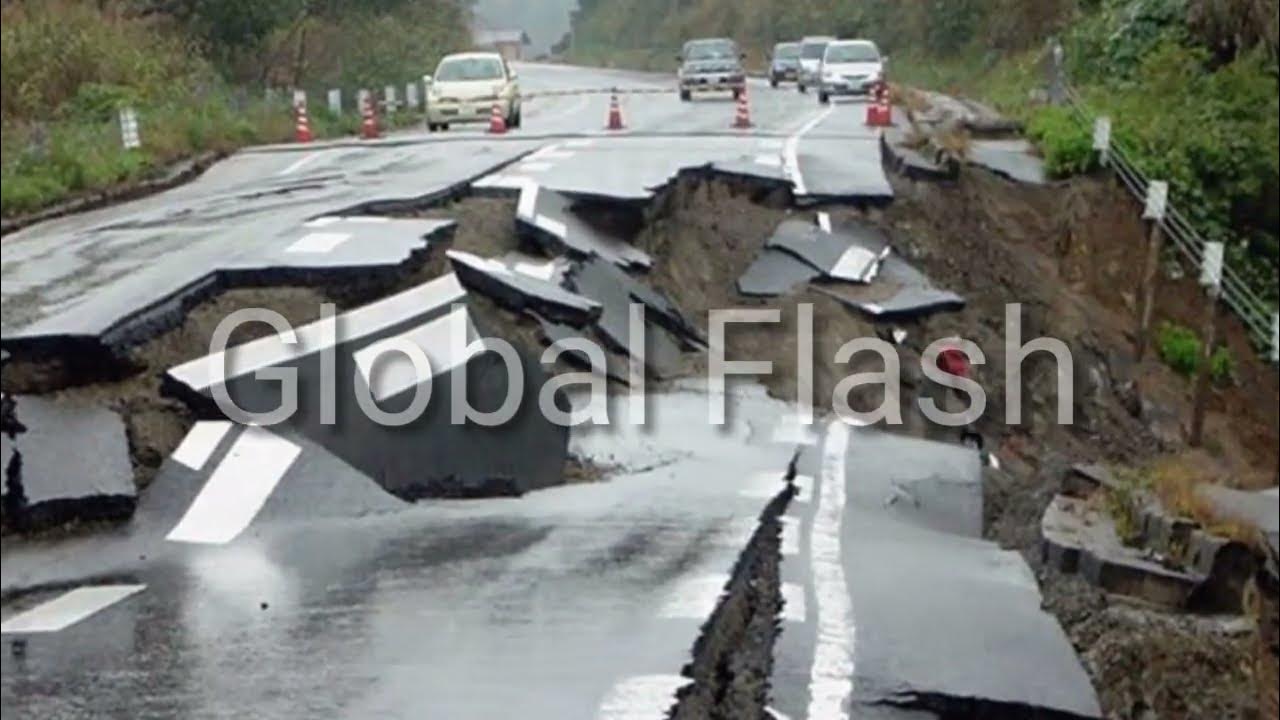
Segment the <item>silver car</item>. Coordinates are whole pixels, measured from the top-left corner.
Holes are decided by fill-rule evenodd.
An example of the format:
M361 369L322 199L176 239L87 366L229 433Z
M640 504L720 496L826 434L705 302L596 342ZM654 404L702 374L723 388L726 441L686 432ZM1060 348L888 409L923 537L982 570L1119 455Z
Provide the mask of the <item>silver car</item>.
M734 40L722 38L692 40L686 43L678 59L681 64L678 72L679 92L682 101L690 100L694 91L731 91L736 100L745 88L746 80L742 62L745 57Z
M836 40L828 36L812 36L802 39L801 46L797 84L798 90L802 93L806 92L808 87L816 87L821 81L820 71L822 59L828 44Z
M820 68L818 86L819 102L826 104L833 95L869 95L885 77L884 59L875 43L867 40L832 41L826 48Z

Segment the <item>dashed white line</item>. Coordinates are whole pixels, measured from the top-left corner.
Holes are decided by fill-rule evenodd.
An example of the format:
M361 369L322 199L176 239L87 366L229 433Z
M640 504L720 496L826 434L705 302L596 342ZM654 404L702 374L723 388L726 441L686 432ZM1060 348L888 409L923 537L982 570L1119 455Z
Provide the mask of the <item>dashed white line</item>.
M455 347L451 336L454 319L451 313L427 322L405 333L378 341L354 353L353 358L364 381L376 400L382 401L423 383L431 378L419 376L418 369L412 360L397 348L411 345L421 350L430 363L433 376L444 374L459 366L481 350L480 345L473 342L476 332L465 307L452 311L464 313L467 346L463 348Z
M804 586L793 583L784 583L781 587L781 593L783 600L782 617L785 622L805 623L807 619L807 604Z
M834 106L821 112L804 125L794 134L787 139L783 153L785 171L792 181L797 195L807 195L807 190L798 163L798 146L801 138L824 120L833 112Z
M145 585L134 584L81 587L64 593L53 599L19 614L0 624L0 634L28 633L45 633L58 632L87 618L92 615L145 589Z
M819 212L817 215L817 219L819 227L823 232L830 234L832 231L832 227L829 213L823 212Z
M547 162L523 162L517 169L523 172L530 172L532 173L549 171L553 167L553 163Z
M285 252L293 254L325 254L331 252L351 238L351 234L341 233L325 233L311 233L301 238L286 248Z
M794 557L800 555L800 522L796 517L784 516L780 518L781 526L781 554L785 557Z
M796 488L797 492L792 501L793 504L807 504L812 502L813 497L814 477L807 475L799 474L793 479L792 483Z
M598 720L653 720L664 716L676 702L676 693L685 685L689 683L689 679L679 675L647 675L628 678L614 685L601 703L597 715Z
M317 151L309 154L297 160L281 170L278 174L282 176L291 174L314 162L325 154L323 151Z
M841 526L845 504L845 457L848 445L849 428L837 418L829 427L822 456L821 489L812 525L810 546L817 618L817 637L809 685L810 700L807 717L834 720L846 720L850 717L847 708L853 685L855 627L852 604L845 579L841 555Z
M584 148L593 146L595 144L596 140L592 138L576 138L568 140L563 144L567 147L578 148Z
M727 573L689 577L678 583L665 600L659 612L659 617L666 619L679 619L705 621L714 611L731 577Z
M167 536L169 541L202 544L225 544L235 539L252 521L300 453L300 447L260 427L247 427L215 470L180 521Z
M223 438L232 427L232 423L228 421L198 421L188 432L171 457L175 461L197 471L201 470L206 462Z

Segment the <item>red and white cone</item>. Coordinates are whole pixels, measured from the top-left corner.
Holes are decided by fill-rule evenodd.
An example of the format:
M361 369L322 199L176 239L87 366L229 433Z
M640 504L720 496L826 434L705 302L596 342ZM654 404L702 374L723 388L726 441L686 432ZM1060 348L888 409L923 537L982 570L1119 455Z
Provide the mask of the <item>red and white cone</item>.
M492 107L491 115L488 130L489 134L505 134L507 131L507 125L502 111L501 104L495 102Z
M295 103L295 141L299 143L310 143L313 139L313 135L310 126L305 101Z
M732 126L737 129L748 129L753 127L750 116L749 102L748 97L747 86L744 84L741 90L738 94L735 118Z
M367 139L377 139L380 135L380 131L376 115L375 105L371 93L365 92L361 110L362 114L361 133L362 138Z
M871 102L867 105L866 116L866 126L871 127L888 127L892 125L892 108L887 84L882 82L876 86Z
M625 125L623 119L618 96L615 90L611 97L610 105L607 123L607 129L611 131L620 131L625 129Z

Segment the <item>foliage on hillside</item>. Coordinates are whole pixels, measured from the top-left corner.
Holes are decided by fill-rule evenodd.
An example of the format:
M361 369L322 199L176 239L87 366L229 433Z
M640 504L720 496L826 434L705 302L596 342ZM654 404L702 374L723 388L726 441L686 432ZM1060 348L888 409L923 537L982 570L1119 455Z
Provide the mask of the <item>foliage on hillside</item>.
M462 0L17 0L3 5L0 119L3 123L0 207L5 215L32 210L71 195L139 176L175 159L210 150L226 150L250 143L289 139L293 125L286 92L268 102L264 89L302 87L311 91L313 128L320 137L355 131L354 117L333 117L319 106L324 88L342 87L350 103L356 88L405 83L429 71L443 54L469 42L467 4ZM137 108L145 147L139 151L122 150L115 113L124 105Z
M582 0L582 10L575 19L575 46L584 57L608 56L656 68L671 67L679 42L692 36L725 35L739 39L758 60L774 42L812 34L874 37L891 56L890 74L899 81L984 99L1026 122L1055 174L1066 175L1093 169L1089 130L1066 111L1036 104L1033 91L1046 85L1042 62L1048 38L1057 37L1063 41L1071 80L1094 111L1111 115L1135 162L1146 174L1171 181L1174 202L1208 238L1229 242L1233 262L1267 298L1276 301L1280 227L1276 198L1280 191L1280 94L1277 89L1277 0L869 0L853 3L842 0Z

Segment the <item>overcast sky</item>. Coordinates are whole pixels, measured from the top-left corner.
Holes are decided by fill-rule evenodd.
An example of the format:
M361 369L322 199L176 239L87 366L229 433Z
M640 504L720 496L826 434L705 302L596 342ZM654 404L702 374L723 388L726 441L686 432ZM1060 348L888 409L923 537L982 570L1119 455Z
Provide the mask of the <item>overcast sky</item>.
M550 45L560 40L569 28L569 12L577 5L577 0L478 0L476 7L477 23L482 29L497 30L525 30L532 40L531 55L546 52Z

